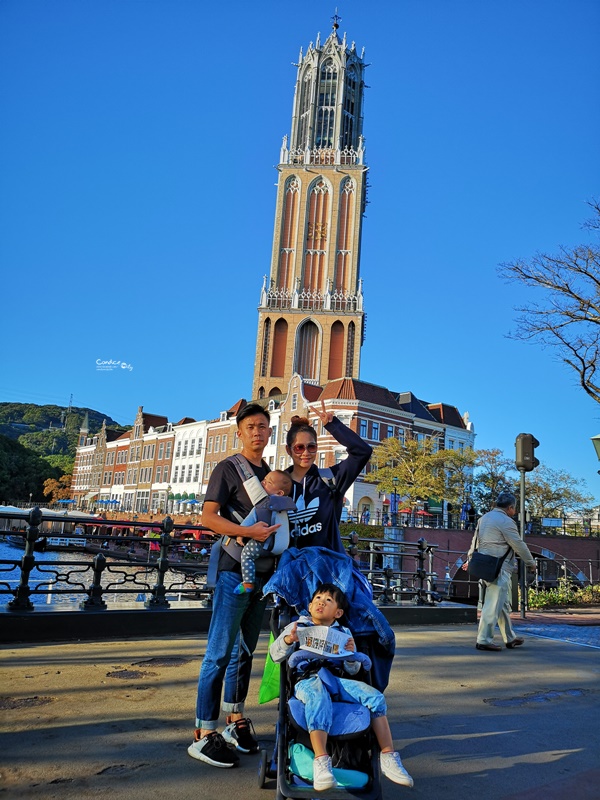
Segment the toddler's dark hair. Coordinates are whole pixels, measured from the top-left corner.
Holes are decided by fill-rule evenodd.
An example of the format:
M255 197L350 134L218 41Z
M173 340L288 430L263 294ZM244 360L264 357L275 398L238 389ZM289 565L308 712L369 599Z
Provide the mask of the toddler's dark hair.
M345 613L349 607L349 602L344 592L335 585L330 583L323 583L316 589L311 598L311 602L317 594L329 594L337 604L340 609Z

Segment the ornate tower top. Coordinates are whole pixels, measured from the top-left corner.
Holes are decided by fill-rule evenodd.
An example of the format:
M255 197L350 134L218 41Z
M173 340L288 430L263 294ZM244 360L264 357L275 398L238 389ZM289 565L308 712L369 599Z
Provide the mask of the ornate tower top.
M292 125L289 149L286 136L281 152L280 164L362 164L364 160L364 142L362 134L363 121L364 51L358 56L354 41L348 46L345 33L341 40L337 32L341 18L336 13L333 18L333 31L322 45L318 34L315 44L311 42L305 55L300 51L292 117Z

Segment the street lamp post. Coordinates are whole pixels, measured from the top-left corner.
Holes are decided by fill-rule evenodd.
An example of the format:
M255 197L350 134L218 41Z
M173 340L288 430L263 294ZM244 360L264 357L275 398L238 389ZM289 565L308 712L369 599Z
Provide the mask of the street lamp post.
M397 527L398 523L398 496L397 491L399 482L399 478L395 475L392 480L393 486L393 502L391 520L393 527Z
M169 499L172 489L171 485L169 484L166 491L166 492L165 513L169 514Z

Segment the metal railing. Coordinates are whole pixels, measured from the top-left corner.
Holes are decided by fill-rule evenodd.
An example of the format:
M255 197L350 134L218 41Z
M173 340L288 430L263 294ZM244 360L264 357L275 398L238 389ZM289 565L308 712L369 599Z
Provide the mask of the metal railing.
M67 531L59 535L45 534L42 526L56 522L56 518L45 518L37 507L28 513L0 512L0 518L27 523L21 530L4 532L10 543L24 546L24 555L19 559L0 559L0 594L10 598L6 607L8 611L34 611L34 601L51 603L63 598L78 602L80 610L104 610L108 608L107 600L143 600L146 610L167 610L173 600L199 601L210 606L213 592L206 585L209 549L214 536L203 527L186 525L185 530L206 538L200 541L182 534L183 526L175 526L170 516L152 526L157 532L142 538L131 531L149 527L149 523L69 517L69 527L86 526L86 532ZM409 602L419 605L434 605L446 596L437 589L437 576L432 570L434 546L422 539L414 544L390 540L385 542L385 551L378 552L378 545L352 534L348 539L348 552L355 559L373 587L374 599L381 604ZM68 559L48 560L47 555L55 546L69 553ZM87 561L80 557L87 553Z

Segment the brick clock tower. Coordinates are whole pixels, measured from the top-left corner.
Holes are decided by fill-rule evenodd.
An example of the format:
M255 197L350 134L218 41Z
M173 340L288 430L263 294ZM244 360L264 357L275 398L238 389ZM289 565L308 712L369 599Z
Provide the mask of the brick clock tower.
M366 171L363 135L364 52L358 55L354 46L338 36L338 18L334 17L333 31L322 45L318 36L315 44L311 43L305 55L300 51L292 117L291 138L284 137L277 169L279 173L272 258L269 279L265 276L260 299L256 356L252 397L261 398L286 393L291 375L298 372L306 382L320 385L341 377L359 378L360 350L364 336L363 296L359 270L362 219L366 198Z

